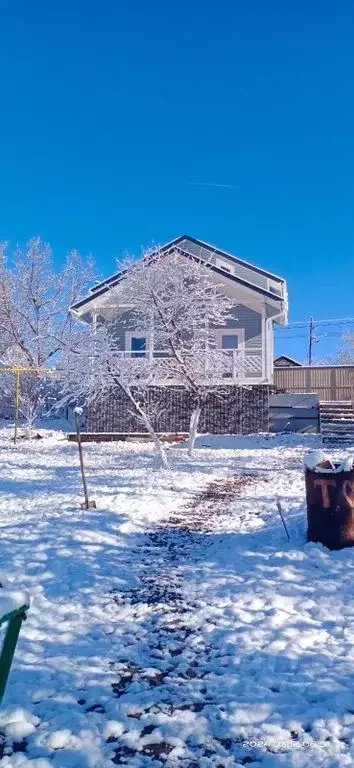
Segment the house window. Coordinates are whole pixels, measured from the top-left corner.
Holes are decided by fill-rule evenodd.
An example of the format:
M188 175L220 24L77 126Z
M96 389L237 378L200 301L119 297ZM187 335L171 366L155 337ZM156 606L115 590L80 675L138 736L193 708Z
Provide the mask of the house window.
M237 329L220 328L216 332L216 344L219 349L230 350L242 350L244 347L244 338L245 334L244 329L237 328Z
M149 332L148 334L131 331L127 331L125 335L125 348L127 352L129 352L131 357L152 357L152 336Z
M239 346L239 338L237 334L230 333L232 334L222 334L221 343L222 350L223 349L237 350Z
M279 296L282 296L282 290L280 285L279 284L275 284L270 281L268 281L269 285L269 291Z
M242 362L244 357L245 331L241 328L233 329L221 328L217 330L216 341L218 348L225 351L225 367L222 373L222 378L228 379L239 380L242 372Z
M233 275L234 273L234 269L232 265L230 263L223 259L217 257L215 263L216 267L228 273Z
M146 356L146 351L147 343L146 336L131 336L131 356L137 357Z

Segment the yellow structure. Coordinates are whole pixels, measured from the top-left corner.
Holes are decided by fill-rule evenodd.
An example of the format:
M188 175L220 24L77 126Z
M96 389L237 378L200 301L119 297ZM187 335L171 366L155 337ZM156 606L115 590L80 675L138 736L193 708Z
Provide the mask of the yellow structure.
M21 375L26 374L33 374L40 375L38 374L48 373L42 368L31 368L11 366L5 366L0 368L0 374L7 373L15 375L14 392L14 444L17 440L18 422L19 418L20 398L20 379Z

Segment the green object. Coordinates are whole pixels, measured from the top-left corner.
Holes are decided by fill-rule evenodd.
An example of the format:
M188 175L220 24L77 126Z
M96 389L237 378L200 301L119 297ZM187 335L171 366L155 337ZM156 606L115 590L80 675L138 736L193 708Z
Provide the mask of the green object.
M29 605L25 604L20 607L0 617L0 625L7 623L8 625L6 629L5 636L0 656L0 703L2 702L6 687L16 647L22 623L26 616Z

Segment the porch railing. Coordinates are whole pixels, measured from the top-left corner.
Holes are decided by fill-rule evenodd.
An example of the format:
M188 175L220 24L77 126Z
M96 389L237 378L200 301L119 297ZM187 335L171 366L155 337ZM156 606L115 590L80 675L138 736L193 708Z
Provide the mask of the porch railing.
M254 348L233 350L223 350L222 364L218 365L218 370L213 370L212 365L212 359L208 358L208 353L205 354L205 374L208 375L212 374L216 379L227 381L228 380L237 382L248 381L259 381L265 378L265 374L263 368L263 351L261 347ZM122 357L136 360L148 358L150 362L162 360L168 363L170 356L167 350L155 350L137 351L117 351L115 354ZM164 372L166 376L166 366L164 366Z

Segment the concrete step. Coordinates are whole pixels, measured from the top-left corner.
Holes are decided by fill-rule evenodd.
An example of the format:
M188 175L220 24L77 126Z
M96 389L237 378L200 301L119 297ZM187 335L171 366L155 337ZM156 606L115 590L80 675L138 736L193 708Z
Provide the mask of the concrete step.
M354 446L354 410L352 401L324 401L320 403L320 429L323 444L329 447Z
M333 405L335 406L344 405L348 405L352 406L353 404L351 400L321 400L320 403L320 408L324 408L328 405L329 406Z
M337 413L353 413L353 408L320 408L320 413L331 413L334 415Z
M321 426L327 427L331 425L335 427L344 428L349 427L354 424L354 419L348 420L350 419L346 420L339 420L335 421L331 420L325 421L321 421Z
M322 443L324 445L329 448L339 449L343 447L344 448L348 449L352 447L354 452L354 440L353 438L349 440L342 440L327 438L323 438Z
M321 422L326 423L347 423L354 422L354 414L349 414L346 416L325 416L321 415Z
M344 414L328 415L320 415L321 420L324 420L323 419L327 421L331 420L338 421L346 421L350 420L354 421L354 413L350 413L343 415Z
M322 436L334 435L339 437L350 436L354 436L354 430L343 431L335 430L324 430L326 431L321 431Z
M327 410L320 409L320 414L323 415L330 415L334 416L342 414L345 415L354 413L353 409L349 408L351 409L331 409L333 410L325 409Z
M353 408L343 408L333 409L335 408L329 409L330 408L322 409L321 407L320 412L322 414L329 414L333 415L342 414L354 413Z
M324 404L324 403L319 406L321 410L335 410L342 409L344 410L353 408L353 404L351 403L328 403Z
M321 429L321 434L325 435L326 434L346 435L350 435L354 434L354 425L351 429L345 428L333 428L333 426L330 427Z
M352 404L334 404L336 403L330 404L324 404L319 406L321 411L330 410L330 411L341 410L350 410L354 407L353 406Z
M354 440L354 429L353 432L321 432L323 438L324 437L332 437L336 439L337 440L343 440L347 438L349 439L347 440Z

